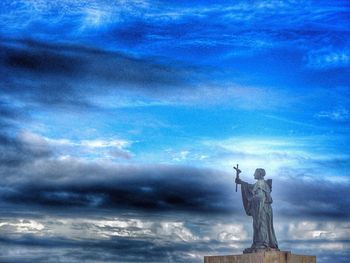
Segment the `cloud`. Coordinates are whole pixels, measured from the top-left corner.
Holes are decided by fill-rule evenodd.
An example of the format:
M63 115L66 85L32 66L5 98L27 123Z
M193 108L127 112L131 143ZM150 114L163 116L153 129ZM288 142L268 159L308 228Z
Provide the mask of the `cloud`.
M221 242L225 242L229 243L232 241L240 241L249 239L248 234L246 230L242 224L222 223L220 222L212 227L211 230L212 231L212 235L216 235L217 240Z
M307 221L305 220L300 222L290 223L288 227L288 237L294 240L308 240L312 239L317 240L331 240L335 241L346 240L349 236L350 231L348 228L348 223L344 222L329 222Z
M25 133L20 136L16 137L9 136L6 134L0 134L0 161L1 167L20 167L23 165L36 160L45 159L52 156L52 152L45 141L41 140L41 138L30 134Z
M21 251L20 255L13 255L5 249L3 258L15 260L23 262L22 259L23 252L25 252L27 260L39 262L54 262L49 259L67 258L71 262L81 262L82 260L86 262L98 262L96 261L111 262L121 261L128 262L185 262L194 261L189 253L198 253L185 243L169 243L157 244L154 240L140 239L135 239L116 237L106 241L102 240L94 241L90 240L84 241L78 241L55 238L38 238L30 236L25 236L13 239L4 237L1 239L1 243L11 245ZM28 246L31 247L32 252L28 251ZM200 262L198 257L195 262Z
M350 200L346 193L349 186L349 181L343 183L331 182L327 180L313 179L315 180L304 179L296 174L295 174L288 180L276 180L274 184L274 194L277 199L275 203L279 203L280 205L276 207L279 214L288 217L288 215L301 218L312 218L320 220L327 219L335 219L342 220L348 218L349 214L344 208L349 204ZM288 187L287 185L291 186L293 187Z
M133 155L128 149L132 144L133 142L123 139L114 137L112 138L98 138L86 140L79 140L59 139L55 139L44 137L37 135L54 149L57 157L63 159L70 157L74 157L82 159L91 160L114 160L119 158L126 159L131 159Z
M209 218L187 217L173 218L169 220L169 216L152 218L138 217L128 215L127 217L77 217L73 218L61 217L37 217L33 219L3 219L0 224L1 233L0 241L2 245L1 258L19 262L24 255L33 261L42 262L49 262L53 259L64 258L70 262L78 262L84 260L88 262L102 261L107 262L123 261L138 262L203 262L203 255L240 253L244 248L250 245L252 233L247 234L246 228L251 228L251 224L223 223L227 218L220 217L213 220ZM280 249L292 249L292 253L316 255L319 262L326 262L331 254L342 263L347 256L347 250L349 243L346 236L348 223L308 221L291 222L288 220L283 222L279 221L279 228L287 230L276 232L280 238ZM317 235L322 232L331 235L329 240L325 235ZM15 248L18 253L11 253L11 249Z
M2 219L0 223L0 228L3 235L26 235L30 234L37 237L44 236L55 236L68 239L72 238L75 239L88 240L86 239L97 240L99 239L104 240L116 237L143 238L146 239L158 239L161 241L168 241L172 240L178 242L185 241L183 242L195 241L198 237L194 235L185 223L175 218L172 220L160 217L156 218L148 218L144 219L140 218L124 217L82 218L63 218L49 216L51 217L39 217L31 219L17 219L13 218L9 219Z
M53 44L28 40L2 40L0 44L3 50L0 54L0 71L4 74L0 81L3 86L0 96L8 103L16 104L16 112L24 111L29 108L42 111L50 109L63 110L95 110L131 107L185 105L197 105L203 107L210 105L226 104L236 108L248 109L267 109L277 107L284 107L293 102L285 92L264 87L244 86L231 83L223 83L207 82L206 75L211 70L170 61L166 61L155 58L138 58L122 53L106 51L74 45ZM264 104L257 104L255 100L265 100Z
M331 111L322 111L317 114L316 117L321 118L329 119L335 121L341 122L348 121L350 118L350 113L346 108L342 107L339 107Z
M193 217L182 217L177 215L154 216L149 217L142 215L128 215L123 217L89 216L71 218L46 216L33 218L19 219L9 218L1 220L0 225L1 232L0 241L4 248L1 252L0 256L19 260L19 255L25 255L30 258L45 255L50 258L66 258L74 262L84 258L94 261L102 260L106 261L118 261L123 256L123 261L127 260L141 262L161 262L165 261L176 262L202 262L204 255L215 249L226 251L234 246L237 249L247 244L239 234L244 231L243 226L226 224L218 224L208 218L204 220ZM216 231L230 231L235 228L234 236L240 237L240 241L235 240L234 245L228 240L219 242ZM23 253L11 254L9 247L14 247ZM86 246L92 249L85 250ZM93 258L89 255L93 252ZM31 252L26 250L30 248Z
M11 130L15 128L17 122L22 121L28 118L28 114L26 113L21 109L5 101L1 100L1 96L0 99L0 132L4 132L6 130Z
M328 135L326 139L324 136L294 136L289 137L279 137L242 136L230 137L220 140L204 140L198 143L192 148L187 149L190 151L204 152L208 153L207 158L200 160L202 164L212 167L222 167L226 172L230 172L232 168L226 164L234 162L239 163L244 170L244 173L253 174L256 167L262 167L266 168L268 175L278 179L281 173L291 175L294 173L302 174L302 178L314 178L316 174L321 178L327 178L331 181L338 181L347 180L349 166L348 165L350 156L344 152L334 151L333 147L342 145L347 136L334 136ZM315 150L316 145L320 150ZM263 127L267 125L264 122Z
M65 258L73 262L85 260L111 262L126 259L139 262L161 261L192 262L202 262L204 256L212 252L225 254L234 251L240 252L249 245L252 234L249 218L244 215L240 195L234 193L234 185L229 175L221 171L183 166L159 165L122 165L104 161L87 161L75 158L58 159L54 153L49 158L34 154L35 158L21 166L12 167L10 175L3 167L0 171L3 179L0 198L1 204L7 216L0 221L2 251L1 258L9 262L21 261L24 254L29 261L47 262L51 259ZM280 175L273 178L273 205L276 229L281 247L292 248L294 252L316 254L325 263L330 254L335 254L340 262L347 257L342 252L347 245L347 219L350 215L344 208L349 206L350 200L346 197L349 181L335 182L319 179L311 179L296 170L284 169ZM30 133L21 133L16 140L27 146L23 148L35 152L46 151L55 144L74 143L70 141L49 141L38 135ZM239 145L255 152L257 148L266 148L273 153L276 149L296 146L280 141L268 144L262 141L252 148L244 141ZM121 145L112 140L99 139L98 146ZM22 253L12 254L13 248ZM62 218L54 218L58 214Z
M164 65L151 60L140 59L125 55L121 53L104 51L77 46L46 44L33 41L1 41L2 48L0 64L0 71L5 74L1 80L3 86L2 95L11 96L13 100L24 102L28 105L39 103L50 107L57 106L92 106L94 102L88 98L93 95L104 96L115 91L141 91L145 94L149 91L155 92L181 86L186 82L183 73L191 74L191 69Z
M2 150L0 173L3 179L3 186L0 196L1 202L13 211L24 205L38 211L49 208L58 211L64 207L73 214L77 207L80 211L131 211L151 213L155 212L164 213L175 212L200 215L208 213L213 216L223 214L239 215L241 210L241 202L236 200L233 181L227 173L217 170L187 166L131 163L123 165L108 158L92 158L89 152L86 156L79 154L75 157L61 155L68 152L61 147L77 147L81 150L92 148L94 152L102 148L107 154L113 155L115 150L118 157L129 159L131 154L124 148L129 142L118 139L100 139L78 142L66 140L53 140L28 132L22 132L16 137L2 136L0 142ZM242 150L236 153L230 151L224 154L239 156L250 159L254 158L258 160L267 155L278 160L279 165L268 167L268 176L274 178L273 195L276 205L275 212L283 217L298 218L305 216L309 218L336 218L340 220L349 216L349 212L342 208L349 205L350 201L346 193L350 183L345 176L340 179L335 176L315 178L312 173L323 167L327 167L327 171L333 168L326 163L332 160L313 159L312 153L298 151L296 142L277 141L257 141L253 145L248 141L233 144ZM180 153L180 157L192 158L193 153L185 150L185 155ZM228 141L222 145L228 150L232 147ZM304 169L300 168L300 162L310 164ZM251 181L244 171L243 180ZM293 150L285 154L280 150ZM296 162L298 169L291 168ZM250 169L246 162L245 168Z
M29 205L45 207L62 207L101 208L116 210L122 209L141 211L183 211L203 213L211 211L217 213L229 213L231 205L223 202L223 195L231 189L223 188L221 183L208 181L216 172L208 170L198 170L193 168L165 166L144 167L140 166L122 166L110 163L88 163L70 158L60 160L47 160L43 162L37 161L34 166L28 165L22 170L17 168L7 180L11 187L2 193L2 200L17 205ZM21 177L21 183L9 183L15 182ZM26 178L22 177L25 172Z
M57 4L46 1L16 1L16 6L5 1L1 18L3 34L16 37L28 36L50 42L77 42L97 47L106 47L113 50L122 50L133 53L153 56L163 53L167 58L190 60L194 62L198 59L219 65L222 61L230 57L236 60L238 56L248 57L277 49L283 49L282 55L287 50L299 50L313 68L321 69L318 65L318 60L323 61L330 66L339 65L346 66L345 62L348 51L347 42L345 37L348 23L348 19L343 12L348 8L345 3L337 2L331 5L311 2L306 5L296 1L274 1L258 0L248 4L243 1L233 3L221 2L214 4L194 4L191 8L182 3L159 2L155 4L148 1L113 1L108 4L102 1L61 1ZM313 52L321 53L324 46L332 47L335 51L318 57L314 59L308 59Z
M113 158L117 158L130 159L132 158L132 154L126 151L123 151L118 149L114 149L109 151L109 155Z
M273 178L273 195L276 213L282 217L299 218L319 218L319 220L335 218L342 221L350 215L342 208L347 206L349 202L346 192L349 185L348 173L349 169L349 155L330 150L338 143L342 144L343 140L336 137L326 137L329 144L325 144L322 137L302 137L298 138L294 136L292 139L280 138L233 138L220 141L215 141L206 140L186 148L186 160L182 160L182 163L199 163L203 166L214 167L219 167L226 172L225 180L229 181L228 177L232 172L232 167L229 163L239 163L242 170L241 178L251 183L255 182L252 175L257 167L262 167L266 169L268 178ZM184 149L178 152L170 151L166 153L170 156L176 157L178 162ZM206 158L200 160L199 153L207 153ZM322 151L316 150L320 147L322 147Z
M41 231L45 228L43 224L38 222L34 220L28 220L20 219L18 220L4 221L0 223L0 229L1 227L3 233L8 233L8 234L16 232L17 233L35 234L39 234L40 236Z
M312 51L314 52L309 52L308 58L308 62L307 66L313 69L327 70L337 68L347 68L350 64L350 54L348 49L343 50L321 49L322 50Z
M85 146L91 148L98 148L115 147L121 149L125 147L130 143L124 140L100 140L96 139L98 140L83 140L81 143L82 146Z
M155 165L151 166L143 165L125 165L115 164L107 161L93 162L71 158L59 159L46 159L42 161L38 159L22 166L11 169L11 175L7 174L7 169L2 168L3 180L6 186L1 193L1 201L13 210L24 205L38 211L49 208L58 211L63 207L71 213L88 211L133 211L145 213L165 213L174 212L198 215L208 214L212 216L233 214L238 215L242 214L241 203L234 191L234 184L227 174L219 171L182 166ZM350 215L343 207L349 206L350 200L345 196L349 185L349 181L335 182L319 179L311 180L306 176L292 176L284 170L278 177L274 177L273 195L275 212L279 217L299 218L303 217L324 219L331 218L345 219ZM247 178L243 176L244 180L252 181Z
M2 237L1 239L2 247L1 258L7 262L53 262L63 258L70 262L116 262L120 261L127 262L191 262L196 263L203 262L203 255L222 254L232 254L233 247L227 244L213 241L209 242L201 241L195 243L181 242L160 243L155 240L145 239L118 237L108 240L87 240L83 241L75 240L69 240L55 237L41 238L29 236L23 236L14 238ZM332 259L342 263L347 262L349 254L346 252L348 247L347 243L316 242L308 241L304 243L286 242L287 248L293 248L292 252L313 255L317 254L317 262L325 263ZM343 247L345 252L338 251L330 248ZM18 253L11 253L10 247L15 248ZM327 248L322 250L318 247ZM305 250L308 245L309 249Z

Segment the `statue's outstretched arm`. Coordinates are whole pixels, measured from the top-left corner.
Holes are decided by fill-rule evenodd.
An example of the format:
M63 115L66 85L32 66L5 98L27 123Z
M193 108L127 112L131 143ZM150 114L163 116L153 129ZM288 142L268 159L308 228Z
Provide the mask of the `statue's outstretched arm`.
M239 178L236 178L235 181L236 184L242 184L247 183Z

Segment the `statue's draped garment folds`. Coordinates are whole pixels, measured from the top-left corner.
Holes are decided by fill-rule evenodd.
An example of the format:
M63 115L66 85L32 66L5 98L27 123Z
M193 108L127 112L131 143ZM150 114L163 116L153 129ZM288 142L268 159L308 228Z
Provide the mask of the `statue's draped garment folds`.
M246 214L253 217L253 229L254 229L252 249L274 248L278 249L278 246L273 226L273 216L271 204L272 204L271 192L272 188L272 180L259 179L255 184L251 184L241 181L242 198L243 204Z

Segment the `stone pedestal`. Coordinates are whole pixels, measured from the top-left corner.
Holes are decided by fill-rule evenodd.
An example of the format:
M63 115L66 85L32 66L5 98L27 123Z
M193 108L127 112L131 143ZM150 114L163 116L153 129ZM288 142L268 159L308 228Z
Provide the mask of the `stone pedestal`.
M293 254L287 251L268 251L264 252L236 255L216 256L204 256L204 263L316 263L316 256L298 255Z

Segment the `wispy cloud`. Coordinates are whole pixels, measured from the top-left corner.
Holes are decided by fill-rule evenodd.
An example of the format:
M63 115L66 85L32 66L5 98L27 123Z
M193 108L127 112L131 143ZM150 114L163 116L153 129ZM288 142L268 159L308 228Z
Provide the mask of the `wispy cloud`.
M61 1L57 3L46 1L18 1L9 8L3 8L5 13L1 14L4 34L22 36L27 34L52 41L62 41L70 42L72 38L94 45L104 45L114 50L123 49L142 54L151 52L156 55L160 51L167 56L174 57L167 47L172 46L171 50L195 47L200 50L204 47L203 52L198 53L203 60L209 55L217 59L222 55L226 56L250 54L256 50L260 51L281 48L304 50L308 53L313 50L321 50L324 45L333 46L343 48L343 53L331 53L311 60L308 64L319 68L318 62L329 66L347 63L348 49L340 39L338 32L346 32L348 21L344 15L347 5L337 1L332 5L322 4L311 2L307 4L296 1L254 1L248 4L243 1L222 3L207 5L200 3L191 7L178 3L139 1L116 1L108 2L98 1ZM45 31L35 25L45 25Z
M205 70L180 63L176 65L164 64L156 59L140 59L123 54L87 48L83 46L61 45L56 45L30 41L3 41L3 60L0 66L6 77L1 80L4 87L1 94L9 100L32 107L49 107L85 109L102 108L115 108L178 105L196 105L200 106L225 104L233 107L245 109L262 109L280 107L286 107L293 102L285 91L279 91L274 88L234 84L236 83L206 83ZM255 103L262 99L265 103ZM99 88L95 88L97 84Z
M349 120L350 118L350 113L346 108L342 107L339 107L331 111L322 111L317 114L316 117L321 118L329 119L335 121L344 122Z
M338 68L346 68L350 66L350 54L349 49L341 50L323 49L325 50L320 50L312 52L312 50L308 55L308 59L307 66L314 69L319 69L324 70Z
M105 52L100 50L90 50L83 47L47 45L35 42L19 42L15 41L10 44L3 43L3 48L1 70L7 74L6 79L2 79L4 88L2 92L16 97L21 91L20 99L25 98L30 101L44 103L48 105L89 105L88 95L96 88L91 88L91 83L101 86L101 93L117 89L122 90L133 89L154 90L181 85L185 82L181 70L190 74L190 69L178 69L174 67L158 64L156 62L133 58L122 54ZM83 89L84 93L79 91ZM84 90L82 87L84 82Z

